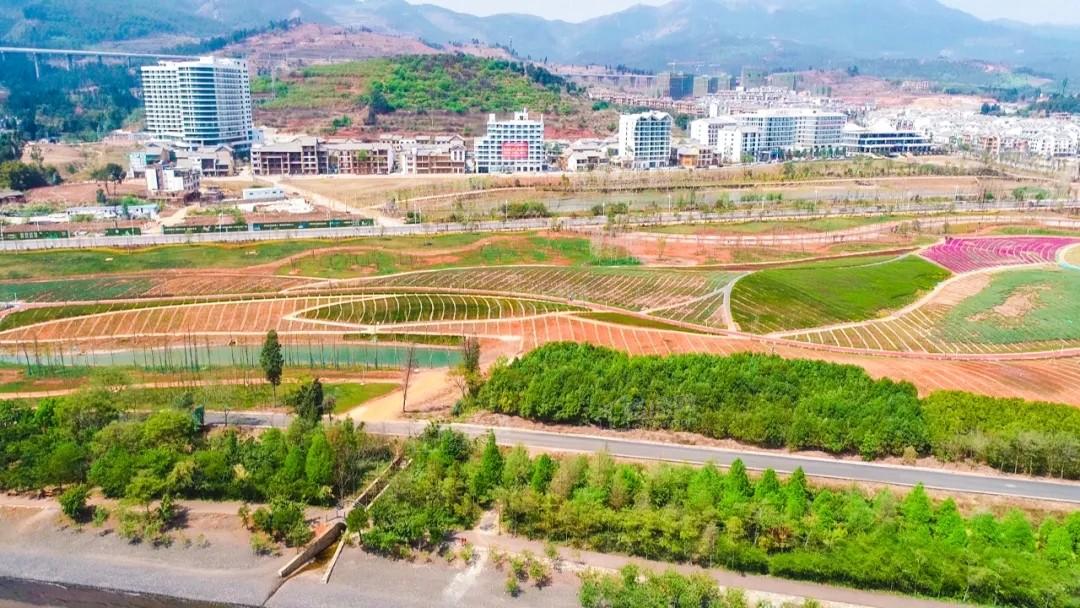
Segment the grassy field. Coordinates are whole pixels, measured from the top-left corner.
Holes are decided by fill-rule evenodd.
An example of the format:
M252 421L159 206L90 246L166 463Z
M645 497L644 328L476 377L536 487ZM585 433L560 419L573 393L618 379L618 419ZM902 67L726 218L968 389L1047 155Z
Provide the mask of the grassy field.
M479 244L480 235L452 235L463 238L452 239L450 235L421 241L411 237L406 244L401 243L402 239L385 240L388 246L375 249L344 252L314 252L278 269L279 274L332 278L347 278L462 266L502 266L528 264L585 265L595 261L590 240L582 238L552 238L535 235L489 237Z
M987 287L953 307L940 322L939 331L946 340L994 344L1008 344L1080 339L1080 272L1069 270L1022 270L996 273Z
M689 328L669 323L656 319L650 319L622 313L614 312L588 312L575 315L579 317L612 324L622 325L639 328L676 331L690 333L706 333Z
M127 278L125 279L70 279L21 283L8 283L0 284L0 300L9 301L58 301L118 299L141 296L154 287L154 281L148 278Z
M669 234L759 234L773 232L787 233L792 232L808 232L813 233L830 232L863 226L907 219L909 216L889 215L878 216L821 218L809 220L789 221L774 221L770 222L758 221L735 223L721 223L687 224L653 227L648 231Z
M224 244L192 244L149 247L134 249L68 249L0 254L0 280L40 279L165 270L185 270L207 268L237 269L274 262L309 251L316 258L320 249L353 246L400 252L433 251L443 248L462 248L492 237L484 234L464 233L432 236L400 237L375 237L355 239L312 239L286 240L234 245ZM490 263L499 259L512 260L528 254L530 248L540 247L549 259L562 255L579 262L588 255L588 240L575 238L551 239L530 234L511 237L494 237L495 243L507 238L506 246L481 247L472 259L481 263ZM304 257L296 265L303 264Z
M871 319L908 304L949 276L948 271L914 256L892 259L874 256L854 259L831 260L760 271L743 278L736 284L732 297L732 314L743 330L758 333L765 333Z
M355 383L324 385L325 396L334 398L334 406L333 413L342 414L366 402L390 393L399 388L397 383L378 382L376 383L357 384Z
M1080 230L1061 229L1035 226L1002 226L991 229L989 234L995 235L1016 236L1023 236L1027 235L1036 236L1080 236Z
M380 343L407 343L434 346L462 346L465 337L458 335L428 334L418 334L385 332L383 333L351 333L342 335L344 340L355 342Z
M466 295L416 294L412 295L389 296L326 306L305 312L303 317L334 322L366 325L494 319L528 316L582 309L573 306L552 302Z

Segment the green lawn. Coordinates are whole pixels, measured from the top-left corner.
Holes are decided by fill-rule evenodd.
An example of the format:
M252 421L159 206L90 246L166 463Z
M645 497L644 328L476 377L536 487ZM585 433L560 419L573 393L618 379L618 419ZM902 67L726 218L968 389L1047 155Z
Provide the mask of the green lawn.
M736 285L732 297L732 314L743 330L758 333L814 327L831 324L872 319L910 303L949 276L949 272L914 255L886 261L888 257L872 256L802 264L789 267L759 271L741 279Z
M940 322L939 330L946 339L955 341L996 344L1011 344L1033 342L1049 342L1080 339L1080 272L1069 270L1018 270L995 274L987 287L953 307Z
M473 266L498 266L534 264L586 265L594 261L589 239L579 238L548 238L535 235L496 237L478 247L439 254L439 249L463 248L481 239L482 235L454 235L468 238L435 237L424 240L416 238L387 240L379 243L380 248L366 251L314 253L279 269L279 274L295 274L312 277L341 278L393 274L418 270Z
M368 401L388 394L399 388L400 384L384 382L372 382L374 383L359 384L353 383L324 385L326 396L335 398L335 403L333 413L342 414Z
M173 269L182 270L205 268L241 268L269 263L301 253L330 247L367 246L375 249L405 252L464 247L489 236L472 233L413 237L375 237L356 239L308 239L271 241L248 244L193 244L146 247L134 249L66 249L0 254L0 279L15 280L42 278L75 277L105 273L126 273ZM522 252L545 241L571 241L547 245L545 251L551 254L576 252L582 258L589 247L586 239L546 239L533 235L521 235L513 238L523 242L516 248ZM476 259L484 261L498 252L497 248L489 252L481 252Z
M566 311L583 310L579 307L555 302L498 297L448 294L410 294L389 296L330 305L307 311L302 315L307 318L343 323L366 325L493 319L530 316Z

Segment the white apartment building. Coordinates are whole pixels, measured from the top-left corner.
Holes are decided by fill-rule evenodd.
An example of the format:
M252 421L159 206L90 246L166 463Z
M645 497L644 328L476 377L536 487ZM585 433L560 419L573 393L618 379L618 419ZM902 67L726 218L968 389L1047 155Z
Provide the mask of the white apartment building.
M625 166L639 169L649 169L662 167L670 165L672 116L663 112L652 111L636 114L620 115L618 156Z
M244 60L213 57L204 57L191 61L166 61L142 68L143 92L146 115L147 130L154 138L174 142L182 146L192 148L225 144L241 150L249 147L253 138L252 104L248 66Z
M513 118L508 120L498 120L495 114L490 114L485 135L474 140L474 159L476 173L542 172L545 168L544 122L542 116L537 120L531 119L527 109L514 114Z
M748 157L756 157L759 149L760 132L757 128L740 125L739 121L729 116L699 119L691 122L690 127L691 139L701 145L712 149L720 163L741 163Z
M842 142L842 130L846 123L846 115L839 112L830 112L813 109L788 109L768 109L746 114L737 114L732 116L740 126L749 127L758 130L757 155L768 154L773 155L790 151L804 151L814 153L830 148L839 148Z

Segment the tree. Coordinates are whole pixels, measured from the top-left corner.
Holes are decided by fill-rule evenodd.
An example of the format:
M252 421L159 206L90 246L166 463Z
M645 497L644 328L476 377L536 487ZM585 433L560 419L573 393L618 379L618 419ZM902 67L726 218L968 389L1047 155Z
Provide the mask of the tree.
M68 441L56 445L45 464L45 473L48 481L60 486L80 480L83 474L84 460L83 451L75 443Z
M333 458L330 446L324 433L320 431L315 431L307 455L305 465L305 474L308 482L320 488L332 485L333 475Z
M489 431L478 467L473 476L471 482L472 493L479 501L485 501L490 498L491 491L498 486L502 479L503 473L503 458L496 444L494 433Z
M284 361L282 350L276 330L270 330L267 334L260 355L260 365L264 373L265 378L273 387L274 396L276 397L276 388L280 385L283 371Z
M323 387L319 379L315 378L302 383L286 400L298 417L311 423L317 423L325 415L325 400Z

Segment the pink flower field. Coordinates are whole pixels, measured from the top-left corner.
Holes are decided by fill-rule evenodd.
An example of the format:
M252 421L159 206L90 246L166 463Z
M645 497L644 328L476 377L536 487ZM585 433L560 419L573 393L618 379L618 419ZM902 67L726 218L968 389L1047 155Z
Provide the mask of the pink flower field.
M1059 251L1064 247L1080 242L1080 239L1069 237L1020 237L956 238L946 237L945 241L932 246L922 252L922 256L956 273L968 272L981 269L1007 265L1049 263L1054 262Z

